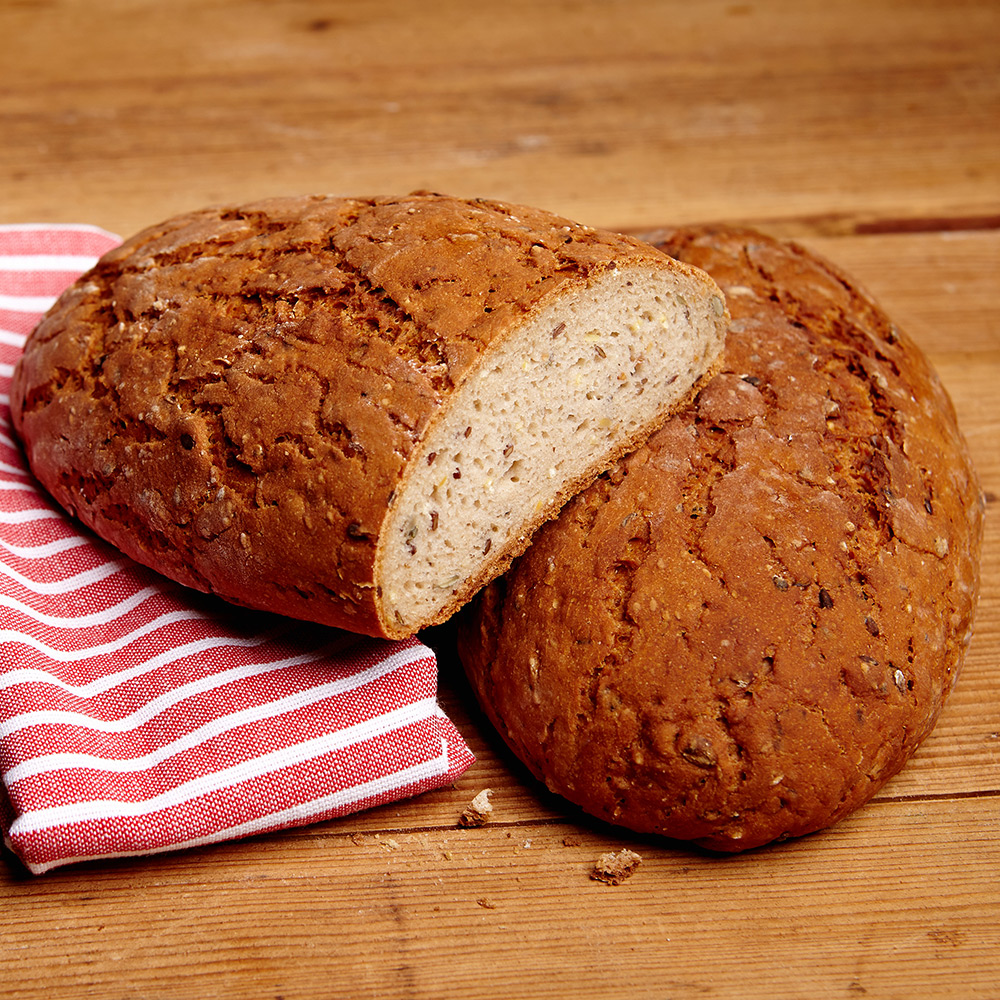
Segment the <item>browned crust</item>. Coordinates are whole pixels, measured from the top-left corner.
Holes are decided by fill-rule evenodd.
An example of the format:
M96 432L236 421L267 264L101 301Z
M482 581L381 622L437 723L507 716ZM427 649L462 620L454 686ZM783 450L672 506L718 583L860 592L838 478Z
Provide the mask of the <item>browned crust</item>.
M931 730L961 668L978 595L983 506L979 483L947 395L921 352L845 274L806 251L745 229L694 227L654 236L665 251L707 270L726 292L732 320L722 372L643 446L571 501L504 578L487 587L460 618L460 654L483 707L519 757L554 790L602 819L729 852L823 829L864 803L906 762Z
M635 239L597 231L532 208L420 192L404 197L352 198L309 196L192 212L141 232L113 251L66 293L32 333L12 380L11 411L36 475L61 504L128 555L191 587L213 591L232 601L373 634L400 634L381 618L373 566L381 526L416 446L484 352L528 313L621 261L663 263L663 255Z

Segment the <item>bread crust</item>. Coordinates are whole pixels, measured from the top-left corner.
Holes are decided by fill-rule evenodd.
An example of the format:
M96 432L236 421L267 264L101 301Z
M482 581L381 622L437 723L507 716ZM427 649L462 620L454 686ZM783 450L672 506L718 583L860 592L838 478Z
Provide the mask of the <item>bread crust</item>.
M726 293L732 318L723 368L693 403L567 505L504 577L488 586L459 617L459 653L483 708L519 758L553 790L603 820L724 851L738 851L825 828L863 804L908 760L932 728L961 668L976 605L984 503L949 397L919 349L847 275L804 249L746 229L692 227L648 235L661 249L710 272Z
M381 529L417 445L485 354L528 314L624 260L662 262L663 255L636 239L597 231L532 208L419 192L403 197L353 198L307 196L192 212L143 231L107 255L63 296L30 336L12 382L11 410L34 472L59 502L127 555L184 584L244 604L376 635L402 635L381 613L375 566Z

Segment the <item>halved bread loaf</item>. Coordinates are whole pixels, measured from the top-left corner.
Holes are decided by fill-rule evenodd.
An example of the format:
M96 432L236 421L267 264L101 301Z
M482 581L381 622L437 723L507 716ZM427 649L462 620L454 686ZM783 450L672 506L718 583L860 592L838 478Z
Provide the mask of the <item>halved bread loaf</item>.
M531 208L421 193L399 198L302 197L188 214L142 232L108 255L63 296L30 337L14 377L10 407L35 473L61 504L133 558L187 585L245 604L372 634L401 637L446 618L525 549L534 530L580 488L647 437L719 364L727 316L721 291L706 275L632 238L601 232Z

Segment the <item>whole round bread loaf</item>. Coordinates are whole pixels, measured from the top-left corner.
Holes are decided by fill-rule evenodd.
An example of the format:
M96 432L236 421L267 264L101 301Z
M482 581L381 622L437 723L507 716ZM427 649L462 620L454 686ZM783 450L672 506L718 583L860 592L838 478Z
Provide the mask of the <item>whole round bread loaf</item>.
M569 497L661 423L720 362L726 319L721 292L707 276L632 238L601 232L537 209L428 193L378 198L300 197L194 212L145 230L114 251L64 294L32 334L12 379L11 410L33 470L57 500L126 554L183 583L247 605L377 635L403 637L446 618L527 545L533 531Z
M976 604L983 506L977 479L948 397L919 350L847 276L803 249L743 229L688 228L649 236L665 251L710 272L726 293L732 317L723 368L688 407L579 495L539 532L528 551L459 616L459 654L485 711L516 754L549 788L606 821L730 852L825 828L869 799L907 761L930 731L961 667Z

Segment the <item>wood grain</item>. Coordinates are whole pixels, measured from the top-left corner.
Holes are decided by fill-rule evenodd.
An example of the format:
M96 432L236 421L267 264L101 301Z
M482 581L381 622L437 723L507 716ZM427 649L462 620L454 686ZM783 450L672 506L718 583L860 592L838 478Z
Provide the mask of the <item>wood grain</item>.
M501 822L479 830L419 830L376 836L313 832L132 865L97 867L72 886L52 884L43 899L21 884L8 893L6 915L13 928L4 953L49 954L54 926L62 945L42 976L18 995L127 996L398 996L434 998L454 994L552 997L839 996L989 996L1000 938L1000 905L985 902L979 873L1000 863L997 810L987 816L971 801L878 803L820 837L725 861L641 844L642 865L631 880L613 888L590 880L589 871L608 839L568 823L531 828ZM940 851L956 820L975 833ZM573 900L573 918L554 919Z
M0 74L0 222L90 222L124 235L180 211L211 203L302 191L391 192L421 187L535 203L590 223L641 231L685 221L738 220L802 241L859 278L929 354L953 399L989 500L979 613L965 668L932 736L872 803L827 832L737 857L715 857L678 844L640 839L587 819L533 782L485 723L460 673L448 625L427 634L440 655L442 704L477 754L478 761L453 787L333 822L183 853L89 864L33 878L6 852L0 861L0 996L7 998L478 998L963 998L1000 998L1000 433L1000 6L992 2L645 0L409 4L401 0L177 0L10 0L0 6L0 35L9 40ZM627 846L643 855L639 870L619 887L593 882L589 871L599 854ZM493 788L494 819L481 829L459 829L458 816L478 791Z
M995 151L1000 99L997 47L1000 7L987 1L738 3L730 0L539 3L517 0L500 5L441 0L426 7L401 0L349 3L221 0L164 4L130 0L51 0L0 5L0 36L18 40L6 50L0 106L0 207L10 221L65 221L67 212L122 234L203 204L306 191L387 193L421 187L535 203L591 224L621 227L715 219L780 219L850 213L865 219L1000 214Z

